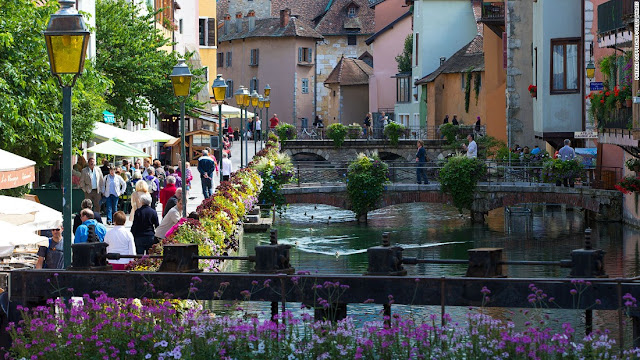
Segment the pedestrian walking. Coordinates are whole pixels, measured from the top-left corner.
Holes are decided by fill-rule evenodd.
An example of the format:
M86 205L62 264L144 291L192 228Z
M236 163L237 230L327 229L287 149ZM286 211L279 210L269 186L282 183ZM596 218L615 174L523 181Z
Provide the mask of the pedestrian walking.
M92 210L88 209L84 209L80 212L82 223L78 228L75 233L74 244L92 242L103 242L106 231L106 227L102 224L97 222L94 218L94 214Z
M567 161L574 160L576 156L575 151L571 146L571 142L569 138L564 140L564 145L558 152L557 158L563 161ZM574 187L574 178L565 178L561 181L565 187ZM557 181L555 185L560 186L559 181Z
M64 269L64 263L62 233L63 229L61 221L58 221L57 226L52 230L52 236L48 240L48 246L40 246L37 253L38 257L35 267L37 269Z
M104 242L109 245L108 250L109 253L116 253L122 255L136 255L136 249L133 234L124 226L126 222L126 214L122 211L117 211L113 216L115 227L106 232ZM123 259L113 260L109 259L108 263L113 266L113 270L125 270L125 267L132 259Z
M371 112L368 112L365 117L363 122L364 128L364 134L365 138L369 138L369 137L371 134L372 114Z
M278 115L274 113L274 114L270 120L270 128L272 131L276 128L275 127L279 125L279 120L277 116Z
M255 128L255 134L254 141L260 141L261 143L262 139L261 134L262 134L261 130L262 128L262 124L261 119L257 116L256 115Z
M232 170L232 161L228 158L228 154L223 152L222 157L222 169L223 181L229 181L231 172Z
M80 215L80 211L74 216L74 220L72 228L72 232L74 235L77 229L82 223L81 217ZM81 203L81 210L84 209L90 209L90 211L93 207L93 204L91 199L84 199ZM97 222L102 224L103 222L101 217L99 213L94 213L94 218Z
M104 177L104 186L103 193L106 199L106 206L107 224L110 225L113 223L112 217L113 213L117 211L118 200L121 195L125 193L127 187L126 183L123 178L115 174L115 169L112 165L109 168L109 174Z
M152 201L151 207L155 210L159 197L160 187L158 178L155 175L155 170L153 167L149 167L146 171L148 175L142 178L146 183L147 181L149 195L151 195Z
M138 181L135 185L135 190L131 196L131 210L129 218L130 221L133 221L135 212L138 208L142 207L141 198L142 194L148 194L148 185L146 181Z
M477 158L477 145L474 139L474 138L473 134L468 134L467 139L469 143L468 145L464 144L463 143L463 147L466 152L466 156L469 158ZM455 119L455 114L454 116L454 121Z
M418 140L417 144L416 163L416 169L417 183L420 184L424 181L424 184L429 184L426 173L426 168L425 170L427 159L426 155L426 151L424 148L424 143L422 140Z
M160 192L159 198L163 208L163 213L169 199L170 198L174 195L177 189L176 184L175 186L176 181L175 177L169 175L166 179L166 185Z
M148 251L155 242L154 233L155 235L155 230L159 225L157 213L151 206L152 200L150 194L143 194L141 198L142 207L141 207L135 211L133 223L131 229L134 239L137 255L143 255Z
M182 198L178 198L175 206L170 210L167 213L163 218L162 221L155 231L155 237L159 240L165 239L167 232L181 219L183 207Z
M457 118L457 115L453 115L452 124L453 125L457 126L458 124L459 126L459 122Z
M202 190L204 198L206 199L212 196L212 189L214 172L219 172L218 164L209 156L209 152L206 150L202 150L202 155L199 159L197 168L200 173L201 180L202 186Z
M102 198L102 189L104 188L103 184L104 178L100 169L95 167L95 158L89 158L87 166L81 170L81 187L85 195L85 199L91 199L93 206L93 211L99 213L100 211L100 202Z

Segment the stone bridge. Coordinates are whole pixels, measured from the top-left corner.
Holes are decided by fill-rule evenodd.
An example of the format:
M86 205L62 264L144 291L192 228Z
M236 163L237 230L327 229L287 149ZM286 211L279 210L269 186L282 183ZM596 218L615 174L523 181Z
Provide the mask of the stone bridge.
M559 187L549 184L507 184L503 183L498 185L494 184L479 184L474 197L471 214L474 223L484 223L484 217L489 211L503 207L529 203L563 204L573 207L579 207L585 209L594 214L596 220L617 222L622 220L622 194L618 191L594 189L590 188L573 188ZM449 196L441 193L439 184L420 185L414 184L392 184L387 186L377 208L383 208L391 205L420 202L450 204L451 200ZM288 204L302 203L317 204L324 204L346 209L350 209L345 185L326 186L309 184L298 187L291 186L281 189Z
M416 140L400 140L398 146L394 147L390 145L388 140L373 140L359 139L353 140L347 139L339 149L335 147L332 140L293 140L287 141L281 145L281 152L290 155L294 161L326 161L334 163L339 163L351 161L356 158L358 153L364 153L368 155L376 151L382 160L387 161L415 161L416 147ZM425 148L429 160L443 159L450 151L444 149L445 140L425 140Z

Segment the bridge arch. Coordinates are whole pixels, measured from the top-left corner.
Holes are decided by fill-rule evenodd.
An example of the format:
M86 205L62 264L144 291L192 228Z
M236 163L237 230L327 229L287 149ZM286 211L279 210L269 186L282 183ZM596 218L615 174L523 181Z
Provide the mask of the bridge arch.
M317 152L311 151L307 152L300 152L292 155L291 157L293 161L301 162L308 161L327 161L327 159L322 155Z

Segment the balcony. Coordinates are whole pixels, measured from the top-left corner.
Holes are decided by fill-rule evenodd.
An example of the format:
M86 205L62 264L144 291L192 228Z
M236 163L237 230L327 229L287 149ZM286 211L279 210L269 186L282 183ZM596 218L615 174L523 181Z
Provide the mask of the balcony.
M634 9L633 0L610 0L598 6L597 15L598 13L598 35L609 33L627 28L631 24L633 23L633 19Z
M490 23L498 25L504 25L505 19L505 2L482 2L482 12L481 21L485 23Z
M599 142L609 144L625 146L637 146L638 142L633 138L632 123L632 108L623 107L621 108L612 110L604 121L598 120L598 134Z

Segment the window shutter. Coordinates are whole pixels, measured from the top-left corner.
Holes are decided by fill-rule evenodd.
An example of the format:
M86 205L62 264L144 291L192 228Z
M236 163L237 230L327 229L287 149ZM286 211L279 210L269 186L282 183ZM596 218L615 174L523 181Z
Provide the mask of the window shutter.
M298 62L302 62L303 60L303 48L301 47L297 50L299 50L298 55Z
M309 48L308 51L308 62L311 63L313 58L312 55L312 48Z
M259 65L259 49L256 49L255 60L255 65Z
M208 18L207 21L207 31L208 35L207 42L206 46L215 46L216 44L216 19L214 18Z

